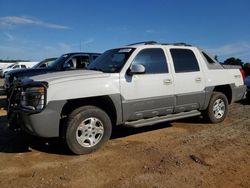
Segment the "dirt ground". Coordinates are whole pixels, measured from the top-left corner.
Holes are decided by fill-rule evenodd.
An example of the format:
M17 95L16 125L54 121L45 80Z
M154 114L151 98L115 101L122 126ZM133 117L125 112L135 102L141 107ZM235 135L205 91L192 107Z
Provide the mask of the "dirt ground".
M30 136L23 133L15 133L8 130L5 110L6 104L5 95L0 95L0 187L48 187L117 187L121 188L126 187L158 188L162 187L224 187L228 188L243 187L250 187L250 103L246 100L231 105L228 116L224 122L216 125L208 124L198 117L179 121L164 123L149 127L130 129L121 127L114 130L112 135L112 139L100 150L92 154L79 156L72 155L68 150L63 141L56 139L43 139Z

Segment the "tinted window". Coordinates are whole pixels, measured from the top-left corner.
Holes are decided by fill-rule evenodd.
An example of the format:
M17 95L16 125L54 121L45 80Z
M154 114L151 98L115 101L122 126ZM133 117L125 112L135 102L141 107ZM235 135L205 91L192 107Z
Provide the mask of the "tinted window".
M26 68L26 66L25 65L21 65L21 68Z
M208 63L215 63L206 53L202 52L203 56L204 56Z
M146 72L146 73L150 74L157 73L167 73L168 71L165 55L162 49L145 49L141 51L140 51L135 58L132 64L140 64L144 65Z
M176 73L189 72L194 72L199 71L199 66L196 58L193 52L193 51L185 49L172 49L170 50L172 57L173 61L175 70Z

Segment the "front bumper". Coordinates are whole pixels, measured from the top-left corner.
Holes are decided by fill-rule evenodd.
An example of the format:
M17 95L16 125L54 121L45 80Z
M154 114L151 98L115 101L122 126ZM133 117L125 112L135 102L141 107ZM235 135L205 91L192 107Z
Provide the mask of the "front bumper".
M9 127L12 129L21 129L33 135L43 137L58 137L59 135L59 131L61 116L61 111L66 101L53 101L55 102L50 102L42 112L34 114L28 113L22 110L14 111L10 114L8 114L9 123Z

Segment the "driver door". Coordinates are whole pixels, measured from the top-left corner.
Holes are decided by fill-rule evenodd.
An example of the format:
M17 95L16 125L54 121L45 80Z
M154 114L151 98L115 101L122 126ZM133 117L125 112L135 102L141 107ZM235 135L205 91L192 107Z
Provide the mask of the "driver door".
M164 50L160 48L150 48L139 51L138 53L132 61L131 65L136 64L142 64L145 68L145 73L141 74L135 74L131 75L127 74L127 73L121 76L121 87L122 101L123 115L124 121L129 121L138 120L144 118L149 118L157 116L165 115L173 112L174 106L174 97L173 93L174 89L173 84L173 79L168 67Z

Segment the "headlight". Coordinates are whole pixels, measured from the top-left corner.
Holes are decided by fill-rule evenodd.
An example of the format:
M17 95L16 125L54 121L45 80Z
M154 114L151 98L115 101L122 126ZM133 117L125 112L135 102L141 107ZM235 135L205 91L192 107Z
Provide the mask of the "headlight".
M35 86L37 87L32 87L24 89L21 93L21 107L25 109L35 111L39 111L43 109L45 105L45 87L41 86Z

